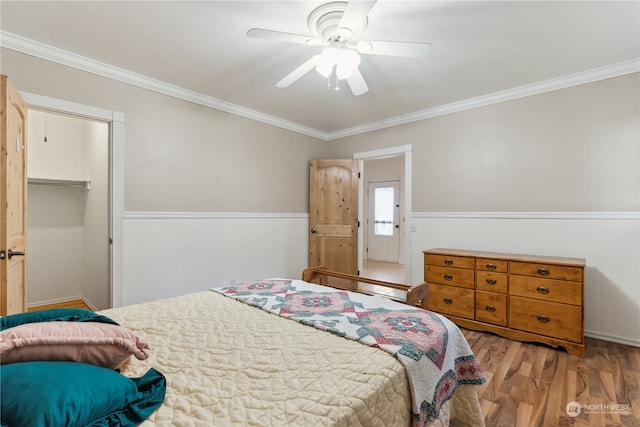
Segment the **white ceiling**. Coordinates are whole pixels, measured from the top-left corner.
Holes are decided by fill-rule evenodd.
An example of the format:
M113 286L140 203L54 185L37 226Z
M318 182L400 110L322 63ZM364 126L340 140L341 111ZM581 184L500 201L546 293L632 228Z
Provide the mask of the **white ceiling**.
M592 80L637 71L640 57L640 1L378 1L369 15L369 23L360 39L428 42L434 45L427 57L421 59L363 55L360 69L370 90L362 96L354 96L345 84L341 91L327 90L325 78L312 71L286 89L275 88L274 84L322 48L246 37L247 30L254 27L308 35L307 15L324 1L90 1L1 1L2 46L28 53L50 48L32 42L38 42L64 51L48 51L65 58L72 52L78 65L87 59L119 68L114 75L138 74L133 80L153 82L146 85L159 86L152 79L171 85L169 92L201 95L205 104L293 127L300 126L303 132L330 139L357 129L387 125L444 110L464 101L500 99L499 94L514 96L580 82L575 73Z

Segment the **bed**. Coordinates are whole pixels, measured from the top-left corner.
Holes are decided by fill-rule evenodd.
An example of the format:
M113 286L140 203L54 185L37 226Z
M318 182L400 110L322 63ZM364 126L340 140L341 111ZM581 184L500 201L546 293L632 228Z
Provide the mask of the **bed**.
M475 386L485 381L474 356L459 329L445 318L416 307L425 297L426 285L406 286L335 273L317 268L304 270L303 280L269 279L218 288L136 305L104 310L100 314L137 334L151 347L147 356L131 359L120 369L125 377L142 378L150 372L160 372L166 380L166 394L161 405L150 414L145 414L144 426L407 426L484 425ZM402 341L388 331L380 332L375 319L390 315L404 314L398 326L408 335L432 335L430 344ZM359 283L403 293L402 303L389 298L361 293ZM423 330L406 320L419 321L422 315L429 327ZM351 290L331 287L329 278L334 278ZM421 409L417 393L423 396Z

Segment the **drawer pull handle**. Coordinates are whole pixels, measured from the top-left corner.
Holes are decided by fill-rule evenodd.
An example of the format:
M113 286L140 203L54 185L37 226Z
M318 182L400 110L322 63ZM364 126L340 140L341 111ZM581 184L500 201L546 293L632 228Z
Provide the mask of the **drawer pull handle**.
M496 311L496 308L493 306L487 306L486 305L485 310L492 313Z
M453 300L449 298L444 298L443 301L447 304L449 305L453 303Z
M548 323L550 320L550 318L543 316L537 316L537 320L542 323Z
M496 270L497 266L495 264L489 263L490 264L486 264L486 269L488 270L492 270L490 271Z
M538 268L537 271L537 273L543 276L548 276L550 273L551 272L547 269L543 268Z
M548 288L542 287L537 287L536 290L538 293L543 294L549 294L550 290Z
M446 274L442 277L444 277L444 279L449 281L453 279L453 276L450 274Z
M497 282L497 280L493 279L486 279L486 283L490 285L495 285Z
M453 265L453 260L449 259L445 259L444 262L445 265L449 266Z

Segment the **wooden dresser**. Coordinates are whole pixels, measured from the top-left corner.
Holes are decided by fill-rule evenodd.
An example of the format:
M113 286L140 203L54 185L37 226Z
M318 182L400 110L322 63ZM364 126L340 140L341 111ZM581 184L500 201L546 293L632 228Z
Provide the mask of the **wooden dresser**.
M510 339L543 343L555 347L564 347L570 354L584 356L583 309L585 259L486 252L437 248L424 251L424 279L428 284L428 309L445 315L460 326L468 329L492 332Z

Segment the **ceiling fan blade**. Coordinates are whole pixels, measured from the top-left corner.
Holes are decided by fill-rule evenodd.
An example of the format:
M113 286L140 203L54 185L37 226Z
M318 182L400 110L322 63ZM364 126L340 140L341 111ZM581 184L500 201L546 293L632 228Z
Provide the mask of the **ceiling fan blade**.
M413 57L417 58L426 56L432 47L431 43L421 42L407 42L385 41L361 41L357 43L356 48L359 53L366 54L370 54L405 57Z
M347 3L346 8L337 29L338 34L349 39L352 35L356 34L361 30L366 18L372 7L376 4L376 0L352 0Z
M320 55L316 55L310 59L294 70L277 83L275 87L281 88L285 88L289 86L310 71L316 67L319 56Z
M253 28L247 31L247 36L252 38L256 38L273 40L285 42L302 44L309 45L315 45L317 40L313 37L309 36L262 29L258 28Z
M368 87L360 71L356 68L353 73L350 77L346 79L348 84L352 91L355 96L359 96L369 91Z

